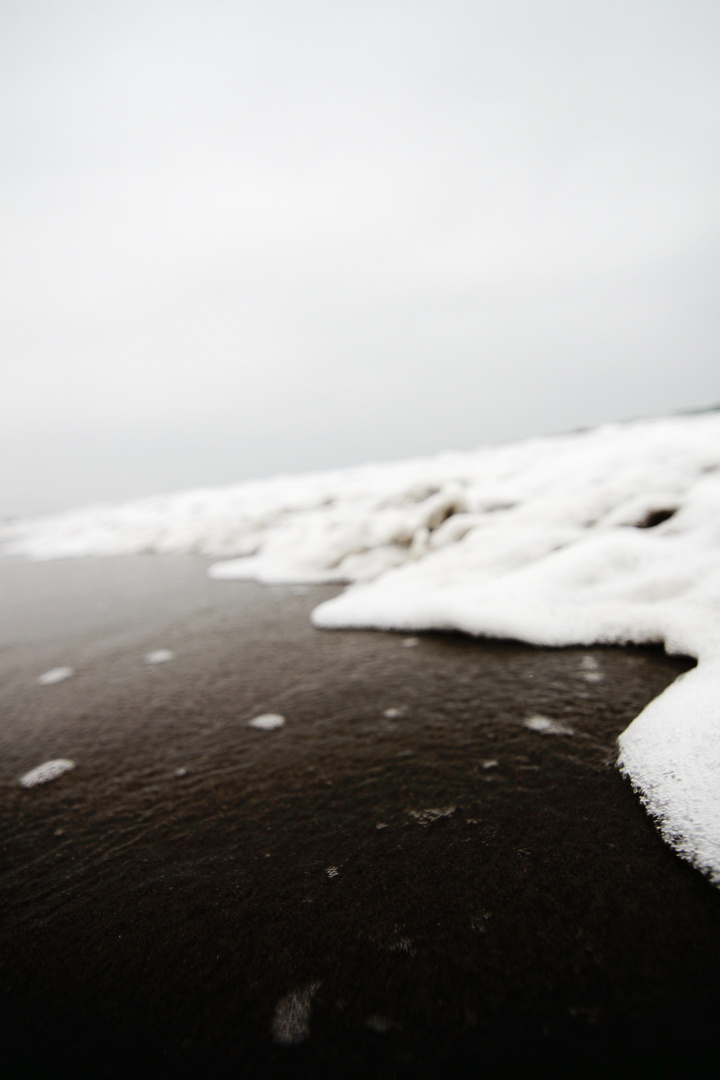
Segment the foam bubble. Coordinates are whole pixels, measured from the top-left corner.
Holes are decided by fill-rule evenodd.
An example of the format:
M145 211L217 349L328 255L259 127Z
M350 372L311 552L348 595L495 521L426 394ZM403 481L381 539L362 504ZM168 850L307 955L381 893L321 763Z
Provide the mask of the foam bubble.
M439 820L453 815L456 810L456 805L439 808L429 808L417 811L415 810L410 810L406 812L416 820L419 825L426 826Z
M523 721L524 726L530 730L543 734L558 735L573 735L574 732L572 728L558 721L548 717L540 715L533 715Z
M171 650L165 649L157 649L146 654L144 659L146 664L153 665L171 661L175 658L175 654Z
M307 1040L310 1033L310 1019L313 999L321 983L309 983L292 991L278 1002L272 1024L272 1032L275 1042L280 1045L289 1046L298 1045Z
M252 727L259 730L268 731L274 730L284 726L285 722L284 717L278 714L269 713L260 715L249 721L248 726Z
M51 685L59 682L71 677L74 673L73 668L66 666L51 669L45 672L38 677L37 682L41 685Z
M54 759L46 762L25 773L19 780L19 784L27 789L53 780L75 767L75 763L71 760L67 759Z
M600 669L598 662L591 656L584 656L581 662L581 675L588 683L598 683L603 681L605 676Z

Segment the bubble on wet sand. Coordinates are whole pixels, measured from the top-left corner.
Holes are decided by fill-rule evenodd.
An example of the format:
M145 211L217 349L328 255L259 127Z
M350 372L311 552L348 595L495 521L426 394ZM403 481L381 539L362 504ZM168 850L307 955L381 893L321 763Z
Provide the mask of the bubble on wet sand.
M575 731L569 726L565 725L558 721L548 717L540 715L533 715L523 721L524 726L530 730L543 734L573 736Z
M62 681L70 677L74 674L73 668L68 666L63 666L50 669L39 676L37 680L38 684L43 685L51 685Z
M171 661L175 658L175 654L171 650L165 649L157 649L146 654L144 659L146 664L153 665Z
M285 722L284 717L278 714L267 713L260 715L249 721L248 726L252 727L259 730L268 731L274 730L284 726Z
M404 953L410 956L415 956L416 952L411 939L405 936L399 936L389 947L390 951Z
M410 810L406 812L416 820L419 825L426 826L436 821L454 814L456 810L456 805L437 808L429 808L421 810Z
M597 683L603 681L605 676L601 670L598 662L593 656L587 655L582 658L580 666L581 668L581 675L588 683Z
M280 1045L287 1046L299 1045L309 1037L310 1031L310 1020L313 998L319 988L320 983L310 983L292 991L278 1002L272 1024L272 1034L275 1042Z
M406 707L392 707L384 710L383 715L385 719L396 719L402 717L406 711Z
M53 759L42 764L29 771L22 776L19 781L20 785L26 788L33 787L53 780L75 767L75 763L71 760L67 759Z
M407 648L415 647L420 644L420 639L416 637L409 637L402 640L402 645Z
M184 767L175 768L174 775L177 778L181 778L187 775L188 770Z

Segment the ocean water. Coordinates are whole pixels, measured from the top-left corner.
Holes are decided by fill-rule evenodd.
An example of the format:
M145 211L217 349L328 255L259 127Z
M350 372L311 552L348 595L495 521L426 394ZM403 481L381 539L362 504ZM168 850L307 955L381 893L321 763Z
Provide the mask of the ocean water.
M720 884L720 584L720 414L708 413L604 426L595 430L412 461L293 477L86 509L44 521L22 523L5 533L6 549L38 559L147 552L226 555L208 571L215 580L252 579L267 583L349 583L349 589L316 607L312 619L319 628L357 627L412 631L441 629L550 646L662 643L668 652L697 659L697 667L648 706L620 736L620 764L669 844L713 881Z
M200 556L132 556L47 562L8 560L0 566L5 603L0 656L1 952L0 1062L7 1075L117 1077L348 1075L358 1077L516 1076L547 1064L550 1075L612 1076L627 1063L688 1076L687 1061L717 1051L720 950L720 895L663 843L615 765L617 737L644 706L692 668L690 660L667 656L658 646L545 648L455 633L319 632L310 621L312 609L340 594L338 586L268 586L211 579ZM21 782L31 770L62 760L75 765L28 787ZM73 667L73 676L44 686L37 675L60 666ZM161 649L173 659L149 665L145 657Z

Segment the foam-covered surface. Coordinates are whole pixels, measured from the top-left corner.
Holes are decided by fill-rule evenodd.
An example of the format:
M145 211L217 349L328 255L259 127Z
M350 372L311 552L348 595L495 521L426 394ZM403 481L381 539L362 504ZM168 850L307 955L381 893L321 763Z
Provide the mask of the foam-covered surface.
M52 781L75 767L75 763L67 759L53 759L42 764L28 771L20 777L19 783L22 787L29 788Z
M8 549L38 558L159 551L235 556L209 570L216 578L252 578L267 582L351 582L353 587L316 609L313 622L320 627L380 627L409 631L443 628L523 640L543 646L663 642L668 651L693 656L700 664L643 711L620 738L620 762L669 842L716 883L720 881L720 415L709 413L602 427L591 431L399 463L264 481L89 509L5 530Z

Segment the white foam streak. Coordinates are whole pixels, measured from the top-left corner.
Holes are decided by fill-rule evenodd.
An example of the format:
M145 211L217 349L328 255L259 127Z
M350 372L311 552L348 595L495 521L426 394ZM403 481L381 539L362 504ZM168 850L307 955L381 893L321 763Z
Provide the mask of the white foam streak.
M284 726L285 722L284 717L278 714L262 714L249 721L248 726L252 727L258 730L267 731L275 730Z
M145 663L149 665L155 665L171 661L175 658L175 654L171 650L165 649L158 649L152 651L145 655Z
M66 666L51 669L43 673L38 677L37 681L39 685L53 685L66 679L71 677L74 673L73 668Z
M27 772L20 778L19 782L22 787L29 788L52 781L75 767L75 763L67 759L53 759L42 764Z
M310 983L291 992L278 1002L272 1025L272 1032L275 1042L284 1046L291 1046L298 1045L307 1040L310 1034L310 1021L313 999L320 986L320 983Z

